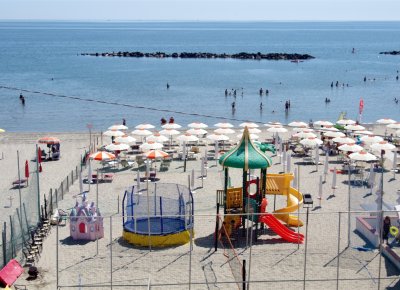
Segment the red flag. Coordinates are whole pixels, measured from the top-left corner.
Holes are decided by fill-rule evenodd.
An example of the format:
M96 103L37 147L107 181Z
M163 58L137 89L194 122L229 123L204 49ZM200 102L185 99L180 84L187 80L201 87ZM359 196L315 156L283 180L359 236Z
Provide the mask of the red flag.
M40 147L38 147L37 157L38 163L41 163L42 162L41 151Z
M361 115L363 111L364 106L364 102L362 98L361 97L359 104L359 114Z
M40 162L39 165L39 172L42 172L42 166Z
M25 178L27 178L28 180L29 176L29 167L28 162L26 159L25 166Z

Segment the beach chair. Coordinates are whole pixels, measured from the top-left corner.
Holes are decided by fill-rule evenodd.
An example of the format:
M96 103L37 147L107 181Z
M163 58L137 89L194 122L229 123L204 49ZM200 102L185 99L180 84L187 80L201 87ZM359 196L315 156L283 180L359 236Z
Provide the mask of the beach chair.
M15 189L27 187L27 179L19 179L12 182L12 188Z
M30 252L28 249L24 248L23 247L22 252L24 256L24 266L26 266L26 267L35 265L35 254Z

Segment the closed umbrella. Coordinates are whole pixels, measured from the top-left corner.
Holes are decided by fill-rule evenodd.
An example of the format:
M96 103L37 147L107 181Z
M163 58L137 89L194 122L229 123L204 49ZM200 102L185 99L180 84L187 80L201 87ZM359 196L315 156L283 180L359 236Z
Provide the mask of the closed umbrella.
M324 182L326 182L326 177L328 173L329 169L329 156L328 151L325 155L324 168Z
M79 174L79 191L82 195L83 191L83 182L82 175L82 171L80 171Z
M287 154L286 163L287 163L286 168L286 170L289 174L291 171L291 154Z
M30 177L29 172L29 165L27 160L26 159L25 166L25 177L27 181L27 185L29 182L29 175Z
M337 181L336 182L337 176L336 178L337 171L335 166L333 170L332 181L332 185L331 187L333 191L332 196L335 196L335 191L337 187L336 183Z
M369 172L368 185L370 186L371 190L371 195L372 193L373 189L375 185L376 173L374 170L374 166L375 165L371 164Z
M188 124L189 129L190 128L199 129L203 129L208 127L208 125L204 123L200 122L195 122Z
M394 180L395 178L395 176L397 175L395 175L397 171L397 152L396 149L393 153L392 165L393 175L394 173L393 178Z
M319 159L319 148L320 147L316 146L315 153L315 157L316 171L318 171Z
M319 187L318 194L318 198L320 201L320 207L321 205L321 201L323 193L323 186L322 175L320 175L319 180Z
M42 161L42 158L41 149L42 148L38 147L37 158L39 165Z
M295 167L293 177L294 175L292 186L293 188L298 189L298 176L297 167Z

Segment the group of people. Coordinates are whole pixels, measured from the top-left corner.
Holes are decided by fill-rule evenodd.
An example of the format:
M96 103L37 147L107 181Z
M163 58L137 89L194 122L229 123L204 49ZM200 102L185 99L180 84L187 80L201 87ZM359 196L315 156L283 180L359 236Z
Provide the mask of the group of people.
M341 87L339 86L346 87L344 86L349 87L349 84L348 83L344 84L346 83L340 84L339 81L336 81L335 86L337 87ZM332 89L334 86L334 82L332 81L330 86L331 86Z
M163 125L167 124L167 121L164 117L162 118L161 119L161 125ZM175 122L174 119L174 117L170 117L169 121L168 122L169 123L171 124Z
M229 96L233 96L235 99L237 95L237 89L233 89L233 87L229 92L228 89L225 89L224 93L225 95L226 98L229 94ZM243 88L241 88L241 95L243 98L244 91L243 93Z
M260 96L263 96L264 92L263 88L260 88L259 93ZM267 89L265 89L265 94L266 96L269 95L269 90Z

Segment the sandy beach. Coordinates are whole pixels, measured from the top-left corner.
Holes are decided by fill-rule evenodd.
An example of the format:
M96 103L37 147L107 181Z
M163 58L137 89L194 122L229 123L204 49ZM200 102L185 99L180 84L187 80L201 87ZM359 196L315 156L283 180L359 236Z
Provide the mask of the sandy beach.
M314 203L308 217L307 252L305 261L305 244L298 245L286 242L269 229L264 229L256 242L242 235L230 244L219 242L218 251L214 253L214 234L216 215L216 191L224 188L224 178L222 167L214 160L208 160L207 177L201 180L201 159L187 161L186 173L181 160L173 160L166 172L157 172L157 183L176 183L188 186L188 175L194 170L195 179L194 190L194 227L193 248L190 252L191 244L159 249L151 249L132 246L122 239L122 202L124 191L136 185L137 166L112 168L107 171L114 173L114 181L91 186L88 195L89 202L96 200L96 191L98 187L98 206L104 219L104 238L97 241L75 241L70 238L69 220L66 225L52 226L51 231L44 240L43 249L36 262L39 272L38 279L27 282L28 275L24 272L15 285L26 285L26 289L58 289L72 289L80 286L94 289L122 289L148 289L149 283L152 289L189 289L189 280L193 289L235 289L242 286L235 283L240 277L240 265L245 258L251 289L303 289L304 265L306 260L306 289L377 289L380 282L380 288L395 289L400 286L399 271L384 257L380 258L379 251L370 246L356 231L356 217L370 215L363 212L363 204L376 204L376 190L363 186L351 185L351 215L347 214L349 193L348 174L337 174L337 189L332 189L332 172L334 168L341 169L342 165L335 156L329 157L329 169L323 188L322 199L318 200L319 181L324 165L306 164L302 157L292 156L291 161L291 171L297 170L299 177L299 192L312 194ZM43 170L40 174L40 192L42 196L52 189L58 188L62 180L80 164L82 154L89 149L89 133L4 133L0 136L1 176L0 183L2 210L0 215L1 221L7 221L19 204L18 189L10 189L12 182L18 178L16 151L20 154L21 175L25 161L33 159L38 138L51 135L61 139L61 159L42 163ZM395 205L400 184L400 177L389 170L383 174L385 204ZM77 180L64 195L64 199L58 202L59 208L69 211L81 197L79 193L79 183ZM266 211L271 212L285 206L286 197L267 195L269 203ZM285 166L280 162L281 157L267 153L272 157L273 163L267 173L282 173ZM230 175L233 187L241 186L242 170L231 168ZM367 129L378 135L384 135L385 127L380 125L369 125ZM273 137L263 126L260 141ZM299 206L299 218L306 222L306 208ZM22 188L22 200L29 199L30 188ZM93 172L103 167L98 161L92 161ZM292 133L289 127L289 132L279 135L287 141ZM386 160L384 166L388 169L392 168L391 160ZM145 195L146 182L141 182L141 191ZM91 140L102 140L97 132ZM307 233L304 225L298 230L303 234ZM200 146L200 155L204 154L205 146ZM104 143L110 142L109 137L103 137ZM86 178L88 172L85 168L82 175ZM320 150L320 162L325 158ZM84 183L84 189L89 190L89 185ZM35 168L30 168L31 174L35 174ZM17 258L23 263L20 253ZM258 170L254 170L254 174L259 175ZM393 218L397 213L389 213ZM347 229L350 222L350 235Z

